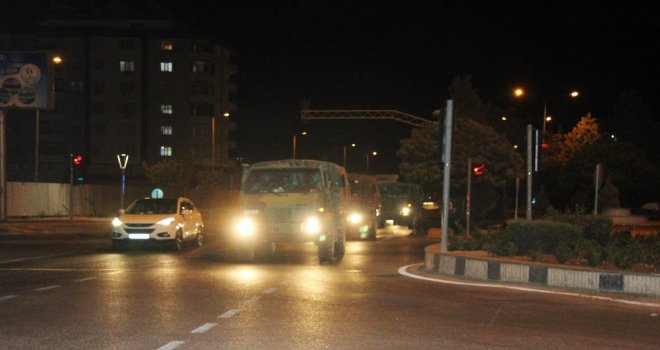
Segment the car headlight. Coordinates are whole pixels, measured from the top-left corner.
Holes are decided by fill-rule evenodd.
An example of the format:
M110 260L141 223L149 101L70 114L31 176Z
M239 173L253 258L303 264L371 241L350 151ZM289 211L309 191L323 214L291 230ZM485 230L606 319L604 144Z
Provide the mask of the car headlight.
M411 208L409 207L403 207L401 210L401 215L404 216L409 216L411 212Z
M249 236L255 233L255 227L254 223L251 219L247 218L243 218L238 222L237 227L237 233L242 236Z
M308 234L317 234L321 232L321 225L319 219L315 217L310 217L305 221L304 226L304 232Z
M119 218L115 217L114 219L113 217L112 224L115 228L116 227L123 225L123 223Z
M362 222L363 218L361 214L359 213L353 213L351 214L350 214L348 219L350 224L358 224Z
M159 225L164 226L168 226L174 222L175 220L175 218L171 217L164 219L157 222L156 224Z

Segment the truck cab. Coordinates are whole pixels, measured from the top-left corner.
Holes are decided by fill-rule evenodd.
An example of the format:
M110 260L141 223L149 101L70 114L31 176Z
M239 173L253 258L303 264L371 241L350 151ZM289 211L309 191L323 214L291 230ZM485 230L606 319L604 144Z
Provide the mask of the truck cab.
M344 168L329 162L314 160L285 159L252 164L245 168L242 178L239 200L239 211L232 230L239 258L243 261L254 261L256 252L263 251L274 254L277 242L314 242L318 247L318 255L321 263L331 262L335 258L343 256L345 240L345 213L350 193L348 180Z

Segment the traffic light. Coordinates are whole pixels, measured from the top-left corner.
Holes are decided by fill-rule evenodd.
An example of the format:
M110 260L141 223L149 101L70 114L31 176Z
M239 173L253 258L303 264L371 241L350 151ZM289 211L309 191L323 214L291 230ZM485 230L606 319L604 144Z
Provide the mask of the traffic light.
M485 163L478 166L472 168L472 171L473 175L478 176L480 176L484 174Z
M72 162L74 166L80 166L82 164L83 160L83 156L80 154L79 154L72 157Z

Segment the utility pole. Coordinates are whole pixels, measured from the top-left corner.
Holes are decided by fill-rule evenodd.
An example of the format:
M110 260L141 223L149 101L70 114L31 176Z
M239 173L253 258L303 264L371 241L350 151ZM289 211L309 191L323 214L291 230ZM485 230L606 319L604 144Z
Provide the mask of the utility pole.
M443 176L443 202L441 222L441 252L446 254L448 243L448 216L450 181L451 160L453 125L453 100L447 100L444 125L443 160L444 160L443 169L444 167Z

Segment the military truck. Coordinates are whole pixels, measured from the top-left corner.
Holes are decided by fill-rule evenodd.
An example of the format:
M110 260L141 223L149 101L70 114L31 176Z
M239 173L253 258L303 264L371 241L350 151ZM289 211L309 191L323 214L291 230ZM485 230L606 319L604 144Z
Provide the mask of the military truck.
M255 163L245 168L242 177L239 199L239 215L234 222L234 233L238 256L241 261L253 261L257 253L263 252L274 254L278 242L314 242L318 247L318 255L320 263L327 263L344 255L345 245L345 211L350 195L349 186L344 168L333 163L315 160L286 159Z
M378 185L381 195L381 214L379 217L379 223L382 227L387 223L391 223L397 225L404 225L410 228L414 228L416 221L422 210L423 197L421 185L417 184L400 182L379 182Z
M378 216L380 215L381 201L381 195L376 180L371 176L362 174L348 173L348 179L350 184L351 198L347 218L347 240L375 240L377 236Z

